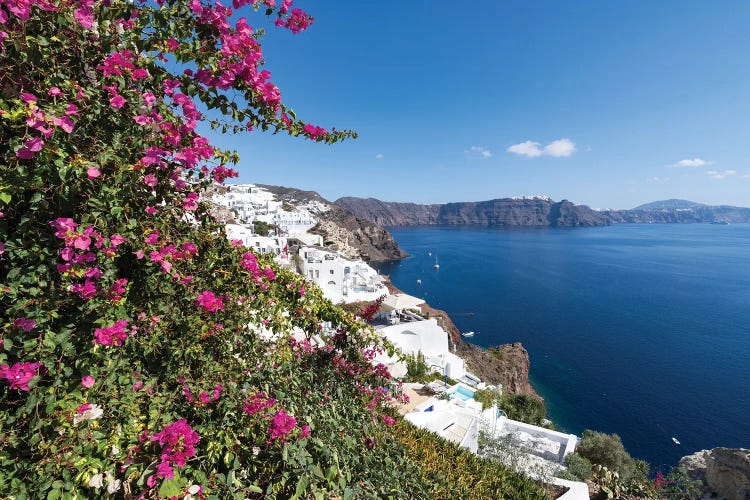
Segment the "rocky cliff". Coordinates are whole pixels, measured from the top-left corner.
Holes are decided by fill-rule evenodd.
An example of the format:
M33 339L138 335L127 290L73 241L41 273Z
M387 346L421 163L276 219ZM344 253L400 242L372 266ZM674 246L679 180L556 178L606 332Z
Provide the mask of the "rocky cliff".
M502 384L504 393L533 395L539 397L528 380L530 365L529 354L520 342L496 346L486 349L461 341L457 345L456 354L465 359L470 369L484 380L494 384Z
M697 223L714 222L743 223L750 222L750 208L727 206L710 206L684 200L665 200L642 205L631 210L593 210L584 205L576 205L566 200L555 202L545 197L519 198L507 198L476 202L461 202L441 204L423 204L386 202L372 198L343 197L334 202L358 216L372 221L383 226L407 226L440 224L451 225L475 225L508 227L521 226L555 226L559 227L598 226L622 223Z
M704 450L682 458L679 463L680 467L685 470L692 478L700 480L706 487L705 493L712 498L718 497L730 500L750 500L750 449L715 448L711 450Z
M421 204L385 202L371 198L361 198L346 197L336 200L336 204L349 210L356 215L373 221L384 226L405 226L438 224L453 225L516 226L599 226L609 224L608 219L603 214L583 205L576 205L566 200L555 202L545 197L521 198L507 198L476 202L462 202L426 205Z
M332 247L349 258L360 258L366 261L379 261L394 260L404 258L407 254L401 249L388 231L376 223L356 215L345 208L330 202L322 197L316 191L306 191L290 187L267 185L258 185L274 194L278 200L293 206L315 202L320 207L315 214L320 223L311 231L322 236L327 245Z

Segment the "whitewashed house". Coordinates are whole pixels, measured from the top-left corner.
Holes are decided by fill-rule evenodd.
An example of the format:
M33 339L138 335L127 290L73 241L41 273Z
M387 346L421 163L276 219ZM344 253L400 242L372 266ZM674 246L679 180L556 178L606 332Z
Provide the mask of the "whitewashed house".
M448 337L448 333L439 326L435 318L423 320L404 322L377 328L378 334L387 339L403 353L415 357L420 353L424 356L426 362L433 371L437 371L453 379L460 379L466 375L466 369L464 360L450 351ZM398 363L397 356L389 356L383 353L375 359L387 366L392 366Z
M302 274L308 279L319 285L323 292L324 296L335 303L345 302L372 301L387 293L387 290L378 272L362 261L355 261L347 259L334 252L312 247L303 247L298 251L301 262Z

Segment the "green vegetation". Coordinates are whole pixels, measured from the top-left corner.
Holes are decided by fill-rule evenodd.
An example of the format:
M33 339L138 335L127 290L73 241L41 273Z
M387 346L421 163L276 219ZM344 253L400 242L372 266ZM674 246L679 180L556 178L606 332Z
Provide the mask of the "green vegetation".
M581 442L575 450L582 457L588 459L591 464L599 465L605 467L612 472L616 472L623 481L627 482L639 472L633 459L625 449L621 440L617 434L607 434L590 430L585 430L581 437Z
M407 368L406 382L417 382L426 383L431 372L430 367L428 366L422 353L418 351L417 356L405 356Z
M535 396L523 394L503 394L500 400L499 405L508 418L534 425L542 425L543 421L546 417L546 413L543 401Z
M252 224L253 224L253 229L254 233L263 236L268 236L269 232L274 230L274 225L259 220L255 220Z
M575 481L588 481L592 476L592 463L586 458L577 453L571 453L565 457L565 465L567 469L560 473L558 477Z
M473 398L477 401L481 403L483 410L489 408L494 404L500 405L499 404L502 398L502 393L495 388L488 388L484 389L479 389L474 392Z
M513 472L506 466L494 460L482 458L428 431L417 428L407 422L401 422L394 429L397 439L405 448L408 456L415 460L419 467L418 476L414 476L415 482L425 482L430 485L429 498L492 499L542 500L550 497L533 481L524 475Z

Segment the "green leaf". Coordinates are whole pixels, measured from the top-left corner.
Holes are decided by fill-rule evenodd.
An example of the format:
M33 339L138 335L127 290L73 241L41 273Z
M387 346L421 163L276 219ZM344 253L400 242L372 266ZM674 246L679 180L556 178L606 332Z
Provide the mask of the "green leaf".
M159 496L162 498L171 498L175 496L179 496L182 491L180 487L179 481L179 477L176 475L171 479L163 481L159 489Z

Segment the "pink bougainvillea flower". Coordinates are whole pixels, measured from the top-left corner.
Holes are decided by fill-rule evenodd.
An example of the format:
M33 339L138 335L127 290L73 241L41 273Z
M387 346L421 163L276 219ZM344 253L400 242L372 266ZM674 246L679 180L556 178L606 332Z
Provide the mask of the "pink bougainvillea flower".
M153 174L148 174L144 177L143 181L147 186L154 187L157 185L158 181L157 177Z
M264 392L259 392L249 397L245 402L243 409L244 412L249 415L253 415L273 406L275 403L275 399L271 398Z
M42 149L44 142L41 138L34 137L29 139L25 141L24 146L20 148L16 151L16 156L21 159L29 159L33 158L34 154Z
M94 14L93 9L89 6L83 6L83 5L79 8L75 9L73 15L76 20L82 27L86 29L90 29L93 25L94 21ZM81 4L85 4L82 1Z
M199 442L200 436L190 426L185 419L181 419L163 427L161 431L153 435L150 440L158 442L162 447L162 453L161 457L163 462L169 461L173 462L180 467L184 467L187 459L195 455L196 451L194 446Z
M215 295L213 291L205 291L200 293L196 300L196 304L200 307L209 312L215 312L224 309L223 298Z
M183 207L185 210L192 211L197 210L198 206L198 200L199 196L196 192L192 192L187 194L187 195L183 200Z
M36 321L32 319L27 319L22 317L15 320L14 325L15 326L22 329L24 332L28 332L32 330L36 325Z
M90 375L86 375L81 378L81 385L86 388L92 388L95 383L95 378Z
M87 177L90 179L94 179L100 176L101 174L100 170L98 168L94 167L89 167L87 170Z
M17 363L12 366L4 365L0 365L0 377L6 380L10 386L11 389L19 389L26 392L30 391L28 384L34 377L38 375L38 370L42 363L34 362Z
M162 461L156 468L158 476L168 480L174 478L174 470L170 465L168 461Z
M287 414L283 408L278 410L272 419L270 428L269 429L270 439L274 441L278 440L285 441L287 437L292 431L296 423L296 419L292 416Z
M109 346L121 346L128 335L127 326L128 328L128 320L120 320L112 325L102 328L95 329L94 334L94 343Z
M160 235L160 231L158 230L152 230L154 231L150 232L144 240L145 243L149 245L153 245L157 243Z
M88 300L94 297L97 293L95 285L92 281L86 280L83 284L77 283L71 284L69 290L73 293L77 295L84 300Z
M147 70L143 68L139 68L134 70L131 74L131 75L134 80L140 80L148 77L149 75L148 70Z
M127 102L121 95L117 94L116 94L109 100L111 107L119 109L124 107L124 106Z
M110 237L110 242L113 247L116 247L128 240L124 237L118 234L115 234Z
M58 97L63 95L62 91L58 88L58 87L54 86L49 89L48 94L50 96L54 97Z
M300 430L299 436L301 440L302 439L309 437L310 433L310 429L309 425L303 425Z
M61 118L55 118L53 121L54 125L63 129L65 132L70 133L72 132L74 127L74 123L69 116L65 116Z

